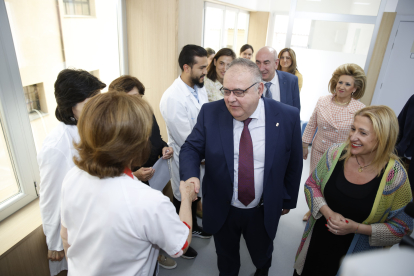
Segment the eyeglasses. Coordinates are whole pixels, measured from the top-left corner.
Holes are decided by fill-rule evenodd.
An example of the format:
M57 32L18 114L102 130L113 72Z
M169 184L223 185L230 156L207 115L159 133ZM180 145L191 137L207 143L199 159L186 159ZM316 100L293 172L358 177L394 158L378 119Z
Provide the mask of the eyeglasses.
M230 96L231 92L237 97L244 97L246 91L255 85L259 83L260 82L257 82L251 85L251 86L244 90L238 89L232 90L222 87L220 89L221 93L225 96Z

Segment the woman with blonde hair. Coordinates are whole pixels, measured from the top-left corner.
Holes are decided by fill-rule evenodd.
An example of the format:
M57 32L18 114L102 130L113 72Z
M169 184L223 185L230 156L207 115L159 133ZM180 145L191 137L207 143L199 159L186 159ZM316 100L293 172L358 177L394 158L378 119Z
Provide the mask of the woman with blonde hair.
M412 201L412 195L407 174L400 160L394 152L398 134L398 123L395 113L387 106L370 106L356 112L347 141L342 144L336 144L327 150L319 162L316 168L305 183L305 195L312 214L308 221L296 256L295 269L294 275L337 275L341 260L343 256L396 244L401 240L404 235L409 235L413 230L413 219L404 213L405 206Z
M320 97L302 136L303 146L303 159L307 160L308 154L308 146L312 141L312 147L310 169L310 174L314 171L319 161L326 150L335 143L342 143L347 139L353 118L353 113L366 106L358 100L364 95L366 84L366 77L362 68L355 64L345 64L338 67L334 72L328 86L331 93L332 94ZM310 212L308 212L303 219L305 221L309 218ZM318 130L313 141L312 140L317 129Z
M158 268L157 259L160 247L173 257L179 257L187 250L192 236L191 203L196 197L193 185L182 182L180 187L181 197L181 207L179 217L169 199L156 190L152 189L135 178L131 171L131 167L143 165L149 155L149 138L152 126L152 110L148 103L140 98L122 93L107 93L96 96L86 103L78 124L80 141L76 146L80 157L74 158L75 166L67 174L63 182L61 197L61 235L69 267L69 275L157 275Z
M302 74L298 71L297 66L296 54L295 53L291 48L285 48L280 51L278 56L279 60L279 63L277 69L278 70L290 73L298 77L298 81L299 91L300 92L303 85L303 78Z

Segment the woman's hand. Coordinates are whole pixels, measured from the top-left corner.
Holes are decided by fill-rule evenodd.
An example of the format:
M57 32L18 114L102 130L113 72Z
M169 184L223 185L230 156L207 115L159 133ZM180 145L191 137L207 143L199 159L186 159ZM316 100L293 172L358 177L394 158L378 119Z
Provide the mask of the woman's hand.
M155 172L155 171L152 167L148 168L143 167L138 170L132 173L141 181L147 181L152 178Z
M335 221L331 219L328 220L326 225L329 231L334 234L337 235L346 235L351 233L355 233L355 231L357 228L359 223L356 223L356 222L349 219L345 219L343 220Z
M64 250L60 251L56 251L48 250L48 259L52 261L60 261L65 257L65 253Z
M309 144L306 143L302 143L303 153L303 159L306 160L307 160L308 154L308 148Z
M170 159L173 155L174 151L172 147L164 147L162 150L162 154L163 154L162 158L165 159Z

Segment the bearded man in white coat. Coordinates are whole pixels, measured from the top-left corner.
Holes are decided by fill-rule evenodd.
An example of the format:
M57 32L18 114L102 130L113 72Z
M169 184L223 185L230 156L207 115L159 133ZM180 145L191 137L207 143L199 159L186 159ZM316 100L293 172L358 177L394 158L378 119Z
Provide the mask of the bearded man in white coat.
M169 146L174 149L174 156L170 161L171 181L174 197L173 201L178 213L181 201L181 195L179 189L180 182L179 169L179 156L181 147L191 132L196 123L198 114L203 104L208 102L208 98L204 85L204 79L207 73L207 53L205 49L196 45L187 45L183 47L178 60L182 73L164 93L161 99L160 106L161 113L167 125L168 141ZM197 202L201 199L199 198L192 204L193 232L193 237L204 238L211 238L210 234L204 232L202 228L197 225L196 214ZM186 253L180 256L187 259L192 259L196 257L198 253L190 246ZM201 175L205 174L203 162L200 165Z

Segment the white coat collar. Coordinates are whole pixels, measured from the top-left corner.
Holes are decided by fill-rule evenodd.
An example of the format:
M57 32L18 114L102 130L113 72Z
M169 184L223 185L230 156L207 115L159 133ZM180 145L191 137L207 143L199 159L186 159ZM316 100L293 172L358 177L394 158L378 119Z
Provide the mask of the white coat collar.
M178 87L179 89L184 95L185 96L190 98L196 108L200 111L202 103L201 105L197 100L191 93L187 87L187 86L181 78L181 76L177 76L179 77L175 80L175 83ZM201 103L201 99L200 95L202 90L200 87L198 90L199 99Z

